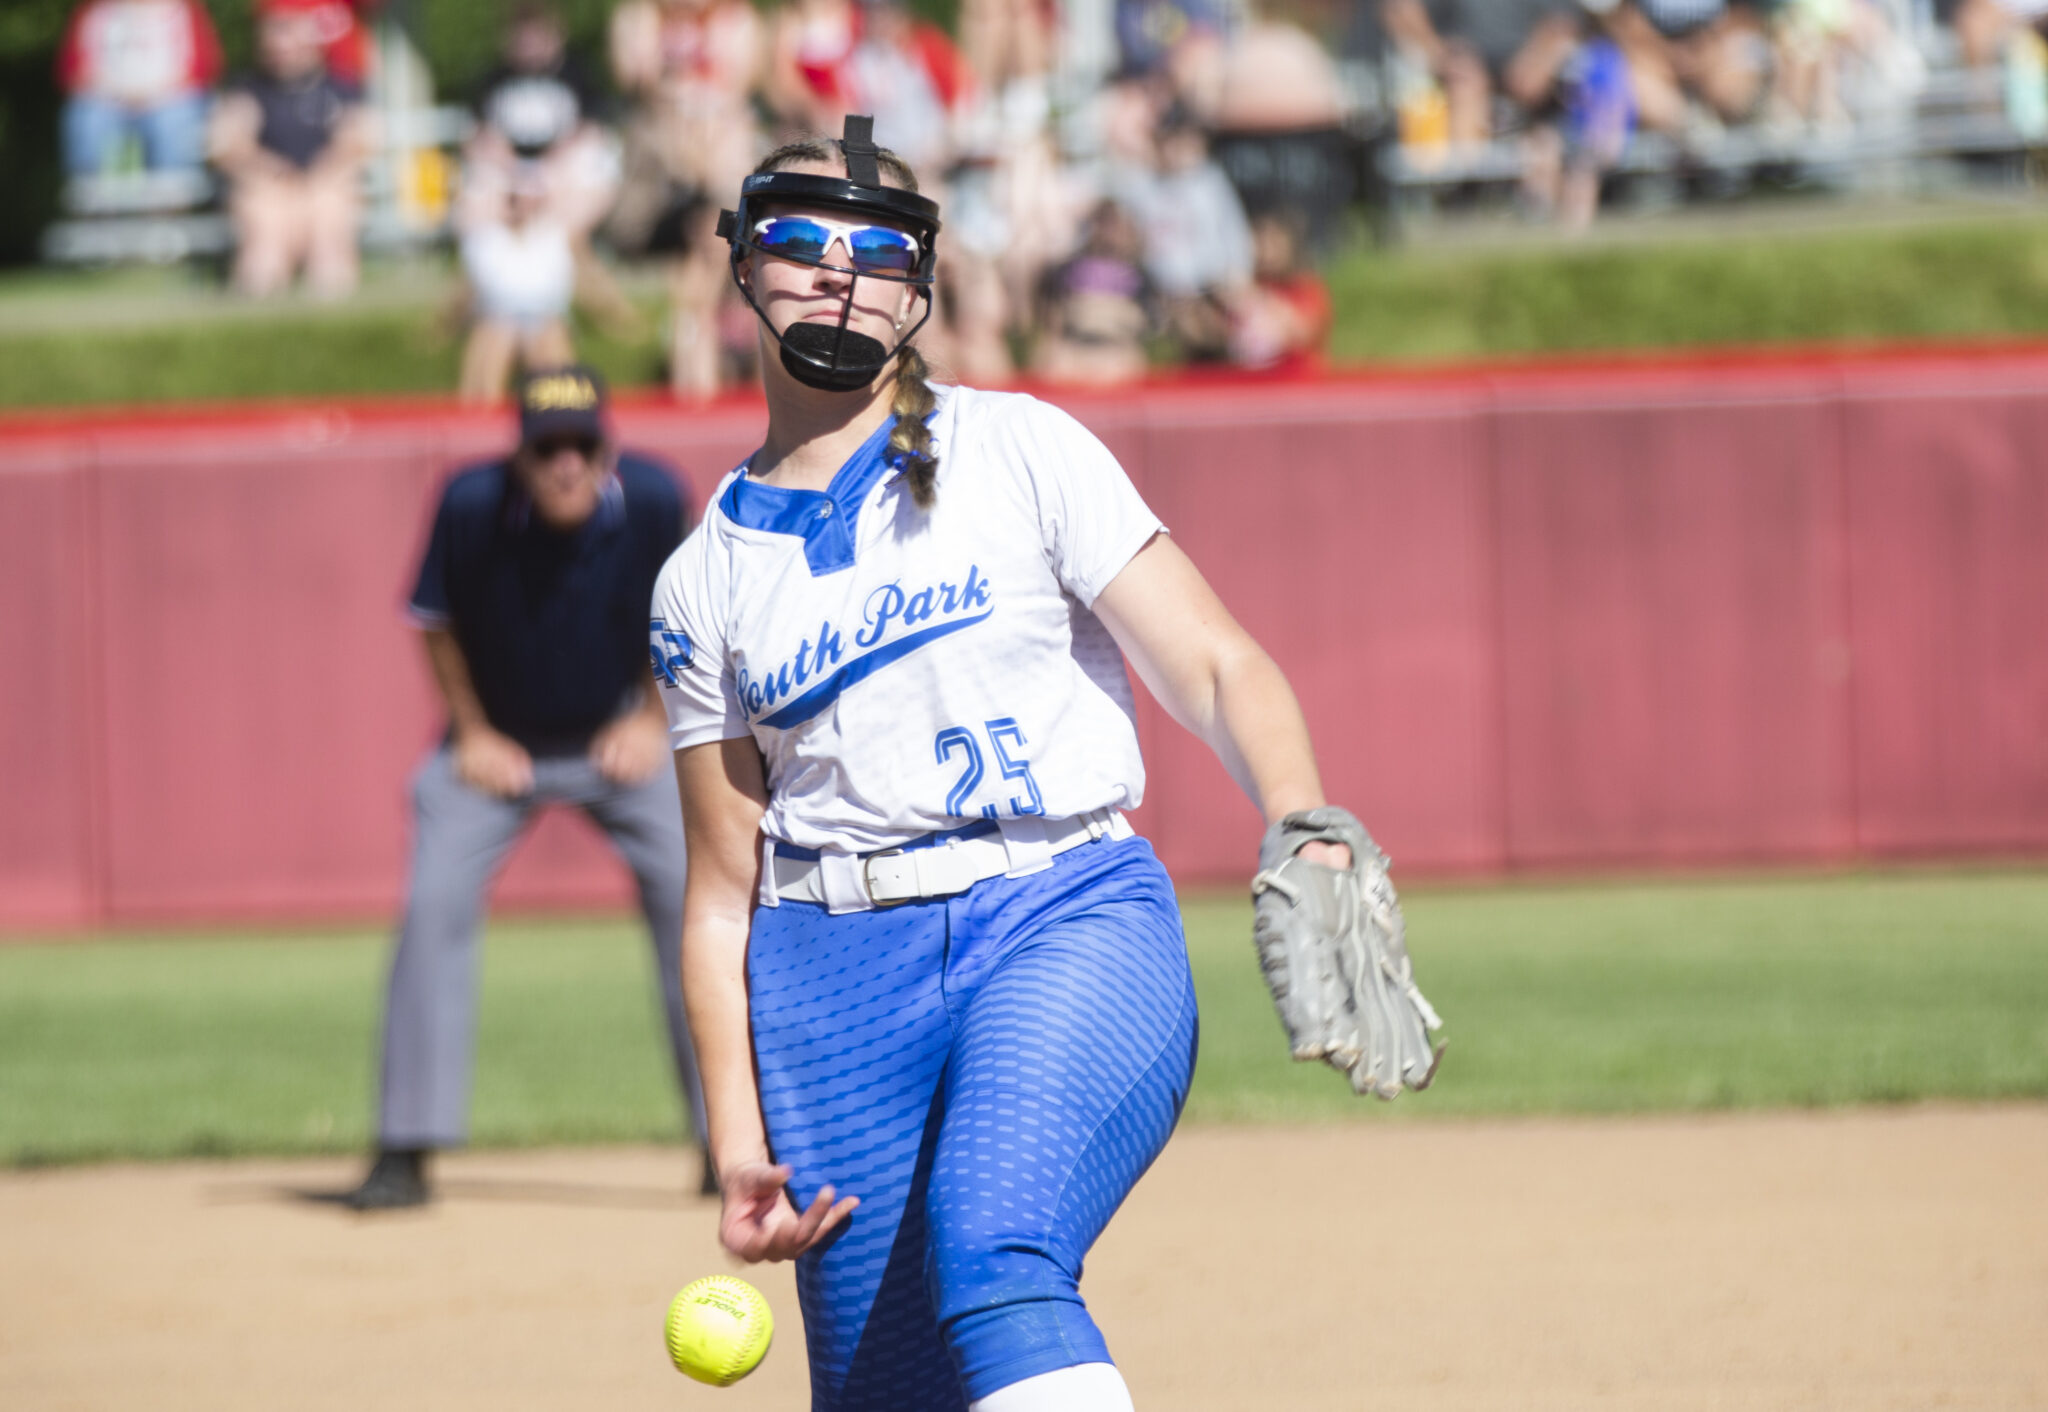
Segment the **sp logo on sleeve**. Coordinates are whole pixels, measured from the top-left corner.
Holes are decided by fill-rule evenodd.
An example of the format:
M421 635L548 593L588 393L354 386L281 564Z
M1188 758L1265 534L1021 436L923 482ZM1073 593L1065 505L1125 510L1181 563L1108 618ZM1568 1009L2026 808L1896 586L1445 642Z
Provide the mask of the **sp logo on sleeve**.
M663 618L650 619L650 655L653 674L660 683L672 687L678 685L678 674L689 667L695 654L690 640L685 633L669 628Z

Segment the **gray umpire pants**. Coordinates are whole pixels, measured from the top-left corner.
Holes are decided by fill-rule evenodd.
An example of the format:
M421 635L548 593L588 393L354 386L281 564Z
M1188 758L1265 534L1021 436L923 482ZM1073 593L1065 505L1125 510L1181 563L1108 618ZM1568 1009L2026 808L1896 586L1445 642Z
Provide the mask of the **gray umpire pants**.
M608 835L636 877L642 907L654 945L662 1000L677 1075L699 1144L706 1130L701 1085L680 996L680 933L686 868L679 799L672 770L660 770L644 785L628 788L613 784L585 757L536 757L533 793L517 800L500 799L472 788L457 777L451 751L443 747L430 756L414 776L415 842L410 893L390 976L383 1044L379 1131L381 1147L391 1149L459 1147L467 1138L479 977L479 934L486 888L540 806L563 803L583 809Z

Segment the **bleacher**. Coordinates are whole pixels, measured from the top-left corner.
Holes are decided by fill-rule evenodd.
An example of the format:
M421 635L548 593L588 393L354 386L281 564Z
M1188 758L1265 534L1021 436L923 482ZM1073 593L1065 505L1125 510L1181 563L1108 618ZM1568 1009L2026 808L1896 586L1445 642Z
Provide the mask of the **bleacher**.
M475 117L464 107L432 103L431 82L417 50L394 23L382 22L376 27L377 77L366 97L374 114L375 147L364 171L360 243L366 250L395 251L431 244L448 236L450 179L455 153L474 131ZM220 184L208 172L153 172L136 170L71 180L61 195L65 215L45 229L41 247L44 260L65 264L169 263L224 256L233 249L233 233Z
M1681 137L1637 130L1609 172L1619 178L1704 178L1732 186L1764 173L1786 174L1806 184L1848 191L1954 185L1962 170L1976 180L2024 181L2035 143L2007 118L2000 72L1963 66L1946 34L1928 31L1914 46L1926 67L1907 85L1889 88L1871 79L1846 86L1843 98L1852 120L1834 129L1782 126L1761 122L1729 127L1704 121ZM1445 192L1512 187L1521 180L1525 160L1518 136L1485 143L1412 148L1392 139L1390 122L1382 122L1374 165L1385 204L1386 229L1397 238L1403 226L1434 211Z
M1963 66L1948 32L1936 26L1925 0L1894 0L1900 32L1912 35L1908 76L1850 72L1842 96L1850 119L1834 128L1700 121L1682 137L1637 130L1608 172L1642 192L1668 191L1685 181L1713 190L1741 189L1759 176L1841 191L1899 191L1956 185L1958 177L2015 183L2031 178L2038 136L2021 132L2008 117L2000 72ZM1399 140L1387 84L1375 65L1352 60L1339 66L1350 109L1342 128L1282 135L1216 136L1216 156L1251 206L1274 192L1310 210L1315 244L1327 249L1336 211L1361 193L1380 207L1382 235L1393 238L1437 213L1447 194L1507 193L1522 180L1525 158L1520 134L1474 144L1406 145ZM377 149L364 174L362 246L379 252L416 248L446 239L454 155L474 129L474 118L462 107L433 104L425 66L396 24L378 24L379 76L369 96L376 115ZM226 256L234 243L219 184L209 174L137 172L72 181L63 194L64 215L43 233L43 257L63 264L165 263Z

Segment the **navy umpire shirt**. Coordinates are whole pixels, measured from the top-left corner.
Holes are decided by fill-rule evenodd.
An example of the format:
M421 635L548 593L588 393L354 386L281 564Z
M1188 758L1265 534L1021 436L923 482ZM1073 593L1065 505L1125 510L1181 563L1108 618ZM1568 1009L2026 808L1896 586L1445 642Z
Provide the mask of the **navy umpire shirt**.
M573 531L556 531L535 514L507 459L460 470L445 486L409 606L416 624L452 631L490 724L538 755L584 752L596 732L642 698L649 680L647 625L655 576L687 532L687 513L676 481L658 462L623 452L593 516Z

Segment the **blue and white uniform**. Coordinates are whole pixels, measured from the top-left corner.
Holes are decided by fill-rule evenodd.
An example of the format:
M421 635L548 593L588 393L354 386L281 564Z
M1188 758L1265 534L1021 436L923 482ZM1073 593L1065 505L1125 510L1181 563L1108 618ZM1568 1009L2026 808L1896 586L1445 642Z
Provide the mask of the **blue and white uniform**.
M889 451L887 422L819 492L777 488L734 471L656 582L650 640L676 749L751 735L766 762L768 853L746 961L761 1100L775 1159L794 1167L791 1195L801 1210L827 1183L863 1199L845 1233L798 1264L818 1412L957 1408L1025 1378L1110 1357L1077 1292L1083 1255L1172 1131L1192 1076L1197 1020L1178 908L1153 851L1113 813L1140 803L1144 781L1124 661L1090 605L1160 526L1105 447L1064 413L1027 396L942 388L930 424L939 461L936 506L915 508ZM1009 870L958 893L877 910L868 899L861 856L966 835L1000 839ZM820 901L779 896L774 855L815 864ZM1102 822L1097 840L1053 854L1048 842L1085 816Z

